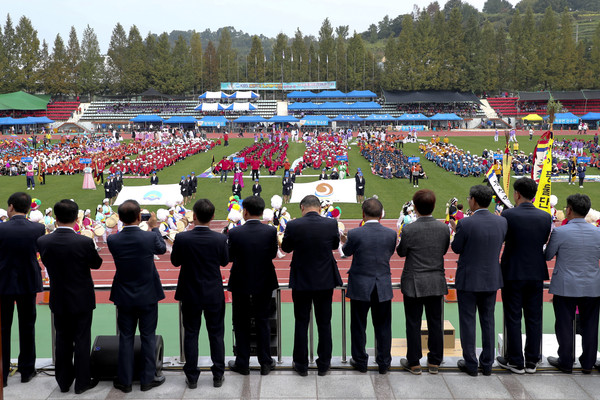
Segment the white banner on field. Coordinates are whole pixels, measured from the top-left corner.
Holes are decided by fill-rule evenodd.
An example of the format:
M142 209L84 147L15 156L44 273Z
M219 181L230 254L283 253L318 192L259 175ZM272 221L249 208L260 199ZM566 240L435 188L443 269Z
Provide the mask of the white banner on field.
M165 205L168 200L173 201L181 196L179 184L169 184L167 185L156 185L134 186L124 186L118 196L114 204L119 205L128 200L136 200L141 205Z
M354 179L345 179L343 180L320 180L308 183L295 183L290 201L292 203L299 203L306 195L315 195L321 200L329 200L335 203L356 203L356 188Z

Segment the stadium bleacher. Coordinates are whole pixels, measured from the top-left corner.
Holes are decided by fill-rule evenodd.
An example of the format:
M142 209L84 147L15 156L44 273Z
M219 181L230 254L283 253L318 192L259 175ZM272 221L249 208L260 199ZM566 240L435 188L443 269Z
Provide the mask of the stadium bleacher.
M491 97L487 98L489 105L501 116L522 117L534 113L542 116L546 114L546 106L551 94L554 99L561 102L564 112L570 112L578 116L581 116L589 112L600 112L600 91L588 90L580 91L554 92L519 92L518 97Z
M56 121L61 121L68 120L72 116L74 111L78 110L80 106L80 101L56 101L48 104L47 109L45 115L49 118Z

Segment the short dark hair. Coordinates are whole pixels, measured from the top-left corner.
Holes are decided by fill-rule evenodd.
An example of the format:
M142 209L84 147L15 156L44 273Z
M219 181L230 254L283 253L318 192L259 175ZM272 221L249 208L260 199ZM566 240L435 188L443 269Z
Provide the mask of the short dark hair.
M265 202L261 197L257 196L249 196L243 200L242 204L244 209L252 216L261 216L265 208Z
M13 205L14 209L16 212L25 214L28 213L31 207L32 199L30 195L24 192L16 192L10 196L7 202L8 206Z
M521 194L525 199L531 200L535 197L537 190L537 186L536 182L532 179L527 177L523 177L519 179L516 179L513 185L513 190Z
M591 201L588 195L578 193L568 196L566 200L567 206L571 208L573 212L579 216L584 217L587 215L591 207Z
M77 204L72 200L68 199L64 199L54 204L54 210L55 216L58 222L63 223L71 223L76 221L78 217L78 213L79 209Z
M415 208L418 213L422 215L431 215L435 207L436 199L435 193L431 190L427 189L421 189L414 193L412 200Z
M320 201L317 196L313 195L307 195L301 200L300 204L300 208L304 207L305 208L315 208L320 209L321 205Z
M200 199L193 205L193 211L196 216L197 220L202 223L206 223L210 222L214 215L215 211L215 207L212 202L208 199Z
M457 210L462 210L464 208L463 204L457 204L456 206Z
M383 206L381 202L377 199L373 198L369 198L363 202L362 206L362 210L366 217L370 217L381 218L383 213Z
M139 203L135 200L127 200L121 204L118 208L118 212L119 218L123 223L127 224L131 224L135 222L140 214L141 210Z
M493 192L491 188L483 185L475 185L470 188L469 195L480 207L487 208L490 204L493 196Z

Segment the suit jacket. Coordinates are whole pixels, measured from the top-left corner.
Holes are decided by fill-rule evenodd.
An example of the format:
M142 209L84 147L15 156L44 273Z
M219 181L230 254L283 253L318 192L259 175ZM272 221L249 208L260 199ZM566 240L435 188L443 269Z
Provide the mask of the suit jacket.
M50 278L50 308L54 314L78 314L95 309L95 291L90 269L99 269L102 263L102 259L95 248L93 240L85 236L76 234L72 229L64 228L57 228L53 233L40 237L37 242L41 258Z
M549 279L548 271L544 254L544 247L551 233L552 221L550 214L535 207L532 203L526 202L514 208L505 210L501 215L507 220L508 228L505 240L505 245L501 260L502 271L504 280L545 280Z
M261 191L262 193L262 188L260 184L254 184L252 187L252 192L254 196L260 196Z
M154 262L154 255L166 253L166 246L157 227L148 232L143 231L136 226L122 228L121 232L108 236L107 241L108 247L114 259L116 270L111 290L110 299L118 306L143 306L153 304L165 298L159 275Z
M430 216L428 217L420 217L412 223L404 225L397 252L399 256L406 257L401 279L401 289L403 294L410 297L417 297L438 296L447 294L447 286L444 265L444 256L447 252L450 242L450 235L448 227L443 223Z
M41 269L37 260L37 239L45 234L45 228L43 224L31 222L21 215L15 215L6 222L0 224L0 295L11 295L32 294L42 291Z
M290 276L289 285L292 289L308 291L332 289L343 284L332 252L339 248L339 233L337 223L334 219L324 218L316 212L309 212L302 217L288 222L285 231L281 247L284 252L294 252L290 266Z
M159 182L158 176L151 176L150 181L152 185L158 185L158 181Z
M276 257L278 248L276 227L263 224L258 220L249 220L243 225L230 229L228 242L229 248L229 258L233 263L231 268L228 287L231 292L246 294L254 294L274 291L278 286L277 277L272 260Z
M556 260L550 285L550 293L562 296L575 297L600 297L600 270L599 266L600 254L600 229L588 223L582 218L571 219L566 225L554 229L546 248L546 259L550 260L556 255Z
M220 269L221 266L226 266L229 262L227 242L227 237L220 233L214 232L210 228L197 226L192 230L178 234L174 242L171 257L172 264L177 267L181 266L175 296L176 300L197 304L216 304L224 301L223 280Z
M232 186L232 192L234 196L236 195L241 196L242 187L241 186L239 183L234 183Z
M348 256L353 255L352 263L348 273L348 288L347 297L354 300L370 301L373 290L377 288L379 302L391 300L393 296L390 265L389 261L395 250L397 238L397 234L394 230L384 227L380 223L370 222L358 228L353 229L348 232L348 239L342 249L343 253Z
M470 217L462 219L457 223L456 233L451 247L454 252L460 255L456 275L456 289L477 292L495 291L502 287L503 283L499 260L500 253L507 230L507 220L491 213L487 209L482 209L477 211Z

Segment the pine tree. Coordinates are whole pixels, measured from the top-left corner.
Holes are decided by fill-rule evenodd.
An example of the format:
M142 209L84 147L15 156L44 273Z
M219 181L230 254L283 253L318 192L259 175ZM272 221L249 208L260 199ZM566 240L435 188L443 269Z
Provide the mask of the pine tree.
M308 49L304 38L302 33L298 27L291 45L291 51L295 58L293 69L293 76L295 81L305 82L309 80L308 75L309 60Z
M49 94L56 95L64 95L70 93L69 74L65 61L67 58L67 52L63 40L59 34L55 38L52 54L50 58L50 63L48 69L48 84L47 89Z
M190 42L190 52L191 74L191 83L194 96L199 90L202 91L202 74L203 62L202 45L201 38L199 33L194 31L191 37Z
M71 26L67 48L67 66L66 64L67 72L67 80L69 89L69 93L79 95L81 92L79 85L79 79L81 56L81 51L77 34L74 26Z
M411 15L407 14L402 20L402 30L398 38L397 44L398 46L396 50L399 56L399 79L398 81L399 89L404 90L414 90L414 88L421 85L416 74L416 63L417 55L415 51L416 44L415 39L414 23Z
M416 49L417 53L414 67L415 69L415 75L420 78L415 82L414 86L416 90L427 90L435 88L434 84L438 74L439 66L437 61L438 46L438 42L434 34L431 17L426 11L423 11L415 24L414 41L419 44Z
M263 82L264 78L265 70L265 57L261 40L256 34L252 38L252 43L250 51L248 57L249 66L248 67L248 79L253 82Z
M3 56L5 60L5 68L2 72L2 76L4 81L4 87L5 91L11 92L19 90L17 75L18 70L17 57L17 50L16 46L15 33L10 14L7 14L6 25L5 23L3 38L3 48L4 52Z
M289 76L289 62L290 52L288 46L288 36L280 32L277 36L272 52L271 73L273 82L285 82Z
M593 36L590 54L590 61L591 59L590 67L593 72L593 76L596 77L592 87L600 88L600 22L596 28Z
M558 82L561 78L559 75L558 66L559 60L557 50L558 30L558 26L555 13L551 7L547 7L542 19L537 30L538 34L535 37L537 44L538 42L537 50L539 61L539 66L538 66L540 86L542 90L549 90L555 87Z
M205 76L204 80L205 84L205 90L214 91L219 89L219 65L216 50L212 42L213 41L209 41L204 54L204 70Z
M148 88L146 76L145 47L140 33L137 27L134 25L130 28L127 40L127 54L124 67L124 77L125 81L124 88L127 94L137 94L142 92Z
M127 59L127 37L123 26L118 22L112 33L111 39L109 44L107 64L107 75L106 77L113 93L123 95L127 93L125 75Z
M168 33L162 33L158 38L156 44L154 72L154 80L157 90L163 93L171 93L173 85L174 74L171 53L171 49Z
M79 78L79 85L82 93L87 93L91 97L102 89L102 79L104 68L103 58L100 53L100 49L97 37L93 29L88 24L83 33L81 47L81 60Z
M190 51L189 47L182 35L179 35L174 45L172 54L173 70L173 74L172 87L170 93L180 94L181 95L186 93L191 88L192 80L192 73Z
M17 88L30 92L35 91L37 83L37 73L39 66L39 49L40 43L37 36L37 32L33 27L31 21L27 18L22 16L16 28L15 37L15 50L17 70L15 71Z
M335 53L334 67L335 69L335 79L337 83L337 87L347 92L352 89L348 89L348 83L346 79L347 74L346 68L347 70L346 43L346 38L348 34L349 28L347 25L336 28Z
M562 79L558 81L556 89L559 90L573 90L576 86L575 72L576 72L577 57L572 20L572 18L567 9L561 15L561 24L558 44L559 60L560 58L559 72Z
M328 18L325 18L319 31L319 43L317 64L320 71L320 78L322 81L329 80L329 78L333 76L332 72L331 63L335 53L335 40L333 34L333 29Z

